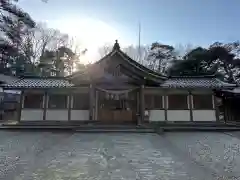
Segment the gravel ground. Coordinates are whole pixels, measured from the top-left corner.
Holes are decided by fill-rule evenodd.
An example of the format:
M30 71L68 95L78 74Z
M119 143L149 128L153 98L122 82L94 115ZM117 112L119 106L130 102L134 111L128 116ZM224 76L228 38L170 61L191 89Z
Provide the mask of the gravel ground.
M116 133L108 134L60 133L40 132L14 132L0 131L0 179L7 180L112 180L196 180L231 180L240 179L240 132L232 133L209 133L205 132L191 133L167 133L161 136L153 134L129 134L125 133L120 134Z

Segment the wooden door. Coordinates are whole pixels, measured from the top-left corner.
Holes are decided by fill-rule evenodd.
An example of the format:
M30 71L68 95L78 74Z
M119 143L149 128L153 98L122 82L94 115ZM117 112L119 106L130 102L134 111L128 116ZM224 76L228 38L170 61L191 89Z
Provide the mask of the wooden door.
M133 122L134 120L132 115L132 111L130 110L117 110L113 111L113 121L117 123L126 122Z
M112 111L107 109L100 109L98 115L99 120L103 122L107 122L105 123L110 122L113 120L114 116L112 115L114 115Z
M125 122L129 123L133 123L137 122L137 118L136 113L137 108L136 99L132 98L133 99L125 99L117 98L119 99L104 98L104 94L103 93L99 94L103 96L101 97L99 97L98 110L98 120L105 123L125 123Z

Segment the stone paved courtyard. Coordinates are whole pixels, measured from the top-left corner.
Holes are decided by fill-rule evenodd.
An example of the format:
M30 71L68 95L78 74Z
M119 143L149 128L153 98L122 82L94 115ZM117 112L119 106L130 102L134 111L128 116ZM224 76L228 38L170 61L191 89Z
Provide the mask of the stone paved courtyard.
M240 133L236 132L231 134L221 133L195 132L197 133L167 133L161 136L154 134L122 134L118 133L106 134L60 133L40 132L14 132L0 131L0 179L7 180L111 180L144 180L159 180L221 180L225 179L227 180L240 179Z

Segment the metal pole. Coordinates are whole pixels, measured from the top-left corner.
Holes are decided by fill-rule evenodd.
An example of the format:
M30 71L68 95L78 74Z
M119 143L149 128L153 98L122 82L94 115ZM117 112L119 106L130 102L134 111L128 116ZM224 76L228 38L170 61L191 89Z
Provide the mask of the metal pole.
M141 24L139 21L139 28L138 41L138 49L139 53L138 51L139 58L139 62L142 63L143 63L141 57Z

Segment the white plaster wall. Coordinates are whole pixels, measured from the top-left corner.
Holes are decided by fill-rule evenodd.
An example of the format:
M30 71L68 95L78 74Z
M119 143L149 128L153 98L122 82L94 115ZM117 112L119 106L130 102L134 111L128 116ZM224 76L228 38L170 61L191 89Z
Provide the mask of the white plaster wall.
M54 110L50 109L52 110L47 109L46 114L46 120L61 121L68 121L68 112L67 108L66 110Z
M215 110L193 110L193 121L216 121L216 119Z
M190 121L190 110L167 110L167 117L168 121Z
M71 120L75 121L88 120L89 120L89 110L71 110Z
M42 121L43 119L43 110L41 109L22 109L21 114L21 121Z
M149 121L165 121L165 117L164 110L149 110Z

